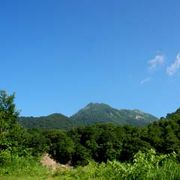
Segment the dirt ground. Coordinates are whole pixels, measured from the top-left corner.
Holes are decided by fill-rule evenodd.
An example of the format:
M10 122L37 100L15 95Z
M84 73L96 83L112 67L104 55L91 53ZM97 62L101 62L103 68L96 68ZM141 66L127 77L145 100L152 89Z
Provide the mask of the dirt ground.
M68 165L63 165L57 162L49 156L50 155L46 153L46 154L43 155L40 162L42 163L42 165L47 167L53 170L53 171L58 169L61 168L65 169L69 169L72 168Z

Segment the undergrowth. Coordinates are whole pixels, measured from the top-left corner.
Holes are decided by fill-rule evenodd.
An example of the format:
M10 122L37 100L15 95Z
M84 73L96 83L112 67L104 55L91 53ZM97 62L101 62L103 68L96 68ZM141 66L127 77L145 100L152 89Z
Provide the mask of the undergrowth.
M116 161L108 161L107 163L103 163L99 164L91 161L88 165L83 167L81 166L74 168L65 168L67 169L60 168L56 171L52 171L46 168L41 165L39 159L31 156L24 157L20 157L15 155L11 156L6 152L1 153L0 158L1 162L0 169L0 179L6 180L27 179L38 179L36 180L45 179L70 180L91 180L95 179L100 180L144 180L144 179L149 180L176 180L180 179L180 164L176 160L176 154L174 153L166 155L158 155L151 149L148 153L144 153L140 152L135 155L133 163L123 163ZM2 157L4 157L4 161L2 161Z

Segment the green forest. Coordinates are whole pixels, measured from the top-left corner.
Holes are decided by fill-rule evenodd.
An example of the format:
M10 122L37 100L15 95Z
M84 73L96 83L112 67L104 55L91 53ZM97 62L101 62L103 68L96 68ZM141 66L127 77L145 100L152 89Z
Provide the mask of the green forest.
M158 120L158 118L150 114L141 111L136 109L134 110L124 109L120 109L120 110L112 107L107 104L101 103L90 103L84 107L74 114L72 116L68 117L62 114L58 113L51 114L47 116L33 117L34 116L26 117L20 117L18 118L18 122L24 127L30 129L34 128L53 129L58 129L69 130L75 127L91 125L98 123L112 123L118 125L130 125L138 127L141 127Z
M145 126L134 126L126 124L122 125L111 122L104 122L84 125L82 126L73 126L70 128L59 129L55 128L33 128L35 127L27 128L23 127L19 120L20 118L19 113L14 102L14 94L10 95L4 91L0 91L0 179L100 179L125 179L129 180L134 179L173 179L180 179L180 108L163 118L156 120ZM41 159L44 154L48 154L53 159L60 164L55 170L42 165Z

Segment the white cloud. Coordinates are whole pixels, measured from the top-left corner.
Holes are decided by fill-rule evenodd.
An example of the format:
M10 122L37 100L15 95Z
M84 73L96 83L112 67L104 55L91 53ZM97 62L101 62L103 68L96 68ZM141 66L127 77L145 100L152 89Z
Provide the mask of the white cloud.
M177 55L175 60L174 63L173 63L169 66L167 67L166 71L169 76L171 76L175 74L180 68L180 51Z
M165 59L164 55L161 55L159 54L154 57L154 58L149 61L148 60L149 70L155 70L158 66L162 66L164 64L165 60Z
M141 86L142 85L150 81L151 79L151 77L148 77L140 81Z

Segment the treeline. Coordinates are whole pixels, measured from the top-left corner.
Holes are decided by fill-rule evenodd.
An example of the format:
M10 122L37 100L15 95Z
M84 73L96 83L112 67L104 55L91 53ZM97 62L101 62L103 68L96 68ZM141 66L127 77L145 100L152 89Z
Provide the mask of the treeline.
M144 128L137 128L129 126L119 126L111 124L103 124L84 127L73 129L67 132L58 130L43 131L37 130L31 130L27 131L33 136L34 140L29 142L33 142L37 141L38 146L36 145L33 147L34 151L38 147L46 147L46 151L55 159L61 163L68 163L72 165L86 165L88 161L93 160L99 163L108 161L117 160L122 162L127 161L131 161L136 153L141 150L142 152L146 152L151 149L155 149L157 153L162 154L167 154L175 152L180 161L180 118L174 118L174 116L179 117L176 112L170 119L163 119ZM37 134L40 136L37 139Z
M141 150L141 152L147 152L151 149L153 149L160 154L166 154L175 152L179 161L180 161L180 108L174 113L168 114L166 118L163 118L159 121L142 128L127 126L119 126L111 124L99 124L83 127L74 128L68 131L56 130L51 130L33 129L27 130L21 127L17 122L18 114L15 108L14 99L14 95L8 96L3 90L0 93L0 163L2 164L9 160L10 154L16 154L19 156L28 156L26 155L38 156L46 152L59 162L65 164L69 164L74 166L79 165L86 165L89 161L104 162L115 160L123 162L131 161L136 153Z

